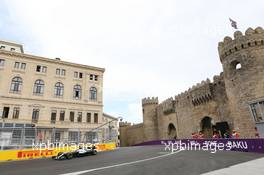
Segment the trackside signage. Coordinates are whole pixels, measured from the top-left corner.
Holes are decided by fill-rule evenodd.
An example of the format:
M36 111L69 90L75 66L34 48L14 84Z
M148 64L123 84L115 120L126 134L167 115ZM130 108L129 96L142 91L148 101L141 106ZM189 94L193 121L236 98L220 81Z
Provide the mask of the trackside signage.
M249 152L264 153L264 139L178 139L174 140L158 140L146 142L135 145L135 146L152 145L164 145L164 147L165 151L169 151L186 150L198 150L209 151L212 153L214 153L218 151L232 151Z

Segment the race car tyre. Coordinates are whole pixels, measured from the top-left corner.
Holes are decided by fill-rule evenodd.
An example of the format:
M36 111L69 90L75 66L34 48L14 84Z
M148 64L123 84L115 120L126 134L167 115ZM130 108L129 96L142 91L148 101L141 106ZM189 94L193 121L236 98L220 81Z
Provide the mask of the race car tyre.
M96 149L95 151L94 149L92 152L92 155L96 155L97 153Z
M67 159L72 159L73 158L73 154L71 153L67 153L66 156Z

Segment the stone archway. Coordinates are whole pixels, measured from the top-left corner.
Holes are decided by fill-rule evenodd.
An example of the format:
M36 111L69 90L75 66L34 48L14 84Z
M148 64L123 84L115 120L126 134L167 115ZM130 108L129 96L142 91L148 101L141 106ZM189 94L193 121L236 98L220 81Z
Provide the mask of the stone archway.
M177 138L176 129L173 123L170 123L168 126L168 138L171 139L176 139Z
M204 134L204 138L211 138L213 133L213 129L212 118L207 116L202 119L200 124L201 130L203 133Z

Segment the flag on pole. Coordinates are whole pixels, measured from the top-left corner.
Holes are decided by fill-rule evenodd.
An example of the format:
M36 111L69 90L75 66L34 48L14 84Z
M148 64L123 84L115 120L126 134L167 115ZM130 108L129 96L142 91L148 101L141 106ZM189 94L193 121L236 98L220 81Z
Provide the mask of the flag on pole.
M231 26L235 29L237 29L237 22L233 20L230 18L229 19L231 23Z

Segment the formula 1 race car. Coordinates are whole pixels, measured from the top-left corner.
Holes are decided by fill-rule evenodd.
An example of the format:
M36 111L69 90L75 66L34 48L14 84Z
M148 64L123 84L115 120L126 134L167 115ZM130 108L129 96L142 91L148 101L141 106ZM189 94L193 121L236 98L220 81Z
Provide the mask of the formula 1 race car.
M56 155L58 156L52 156L52 159L57 160L61 160L70 159L78 157L82 157L90 155L96 155L97 153L96 147L93 144L93 146L85 148L80 148L74 151L64 152L60 152Z

